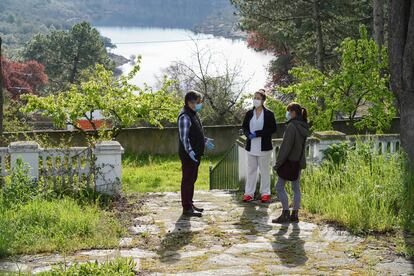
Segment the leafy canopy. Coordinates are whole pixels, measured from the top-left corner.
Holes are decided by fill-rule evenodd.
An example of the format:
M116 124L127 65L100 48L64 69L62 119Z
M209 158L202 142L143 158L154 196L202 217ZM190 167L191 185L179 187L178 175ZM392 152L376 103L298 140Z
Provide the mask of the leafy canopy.
M164 120L171 121L175 120L180 107L180 102L167 91L172 82L165 78L161 88L157 91L153 91L151 87L145 85L143 89L128 82L138 73L141 56L137 57L137 62L133 69L128 75L116 78L112 71L108 70L102 65L98 64L93 68L89 68L81 73L81 81L79 85L72 85L69 90L62 92L57 95L50 95L45 97L41 97L33 95L25 95L23 99L27 100L27 104L23 109L24 113L38 112L51 118L56 126L63 128L68 124L82 131L78 124L79 119L83 118L88 120L93 128L93 131L85 133L95 138L105 139L109 136L116 137L123 128L131 127L140 121L144 121L157 126L161 127ZM93 112L98 111L110 122L107 126L111 131L104 131L96 126L94 121Z
M361 22L365 24L371 24L371 19L372 9L367 0L350 0L346 1L340 0L317 0L313 1L305 0L298 0L294 1L284 0L230 0L232 4L236 7L241 18L240 23L242 28L252 34L249 38L250 45L256 48L270 50L277 56L283 55L289 52L294 52L299 60L316 66L315 54L319 43L322 48L322 56L324 63L330 63L337 60L334 50L340 44L342 40L349 36L353 37L358 34L358 27ZM320 26L320 38L318 38L318 23Z
M44 65L50 80L49 89L54 92L66 89L73 83L78 83L79 72L97 64L102 64L108 69L113 69L114 65L109 58L104 44L98 31L87 22L75 24L69 31L54 30L47 34L39 34L35 36L28 42L23 51L22 55L25 60L35 60Z
M334 71L324 73L310 66L297 67L289 72L297 79L297 83L281 90L283 93L296 95L296 100L302 104L309 110L309 114L314 130L327 130L332 128L332 120L336 117L347 118L353 121L361 114L362 119L355 121L355 126L359 129L368 128L379 132L390 127L391 120L397 113L394 105L395 99L388 87L389 77L387 73L388 63L386 48L379 49L374 40L369 39L366 28L361 26L359 39L348 38L343 41L338 51L341 55L340 67Z

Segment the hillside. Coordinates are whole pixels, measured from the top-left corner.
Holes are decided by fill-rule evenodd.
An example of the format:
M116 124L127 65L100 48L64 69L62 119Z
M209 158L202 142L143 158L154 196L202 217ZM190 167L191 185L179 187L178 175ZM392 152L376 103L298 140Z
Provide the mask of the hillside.
M5 42L6 52L10 55L15 54L14 50L30 39L35 33L46 32L51 28L64 29L70 28L75 23L85 20L90 21L95 25L118 26L139 26L173 28L184 28L226 36L230 37L236 21L233 15L233 9L228 0L125 0L119 1L111 0L8 0L0 0L0 34Z

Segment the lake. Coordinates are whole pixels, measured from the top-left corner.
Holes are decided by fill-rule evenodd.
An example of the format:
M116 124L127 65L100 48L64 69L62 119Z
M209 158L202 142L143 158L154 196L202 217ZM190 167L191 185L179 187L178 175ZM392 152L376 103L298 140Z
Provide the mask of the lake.
M202 51L208 51L213 58L212 61L211 72L219 71L224 69L226 62L232 67L236 66L241 68L241 79L246 80L251 79L245 91L247 93L253 92L261 88L266 84L267 76L267 66L272 58L271 54L259 53L247 47L247 43L243 40L235 40L204 34L196 34L190 31L182 29L169 29L153 28L131 27L100 27L96 27L103 36L110 38L117 48L110 50L115 54L121 55L129 59L131 55L142 55L141 72L134 78L133 82L138 85L145 83L151 86L155 86L157 82L157 78L163 75L162 71L170 65L178 61L182 61L188 64L194 64L194 60L195 42ZM132 67L131 63L126 63L120 68L124 73L128 73Z

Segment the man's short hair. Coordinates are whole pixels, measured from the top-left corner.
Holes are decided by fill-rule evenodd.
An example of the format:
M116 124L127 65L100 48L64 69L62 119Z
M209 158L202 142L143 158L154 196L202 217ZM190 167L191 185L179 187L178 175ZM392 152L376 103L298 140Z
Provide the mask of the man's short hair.
M193 90L191 90L187 92L185 96L185 105L188 105L188 102L195 102L202 99L203 97L201 93L197 91Z

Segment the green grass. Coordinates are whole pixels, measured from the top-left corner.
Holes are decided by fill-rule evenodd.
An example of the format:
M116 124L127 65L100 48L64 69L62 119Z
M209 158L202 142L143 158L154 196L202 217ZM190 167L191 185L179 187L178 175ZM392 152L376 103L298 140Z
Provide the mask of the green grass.
M82 192L65 194L51 190L43 191L43 186L35 185L27 175L27 168L21 163L11 176L5 178L4 188L0 190L0 257L21 254L29 254L45 252L60 252L65 253L81 249L94 248L103 248L117 246L119 238L123 234L123 230L119 222L108 211L104 211L101 207L109 205L108 199L86 189Z
M181 180L181 163L179 158L177 155L171 156L149 155L137 155L125 154L123 160L123 168L122 175L123 191L127 193L136 192L175 192L180 190ZM199 174L195 188L199 190L209 190L209 170L210 162L215 163L220 160L220 156L212 157L206 156L202 161L199 170Z
M117 246L118 241L122 231L121 227L117 221L112 218L110 214L93 205L81 206L73 199L69 198L49 200L36 199L25 204L11 208L2 208L0 219L0 256L46 252L68 252L81 249L92 248L103 248Z
M414 223L413 216L414 181L412 175L407 168L405 158L401 155L384 155L372 154L365 151L349 150L343 163L338 165L328 162L319 167L313 166L306 170L302 179L303 207L312 213L321 214L325 219L337 222L345 226L355 233L384 232L402 229L412 232Z
M74 264L69 267L59 266L52 269L52 271L41 273L38 275L45 276L66 276L72 275L85 276L94 275L101 276L111 275L115 276L120 275L118 276L136 275L135 271L136 263L130 258L119 258L112 261L107 261L103 263L94 262L90 262L81 264Z

